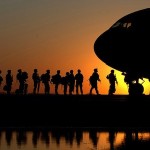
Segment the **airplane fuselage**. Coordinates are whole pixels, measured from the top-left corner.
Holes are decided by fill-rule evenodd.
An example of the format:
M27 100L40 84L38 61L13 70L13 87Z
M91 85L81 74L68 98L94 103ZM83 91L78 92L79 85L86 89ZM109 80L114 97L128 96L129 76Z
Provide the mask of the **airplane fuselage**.
M129 73L136 77L143 78L150 78L150 64L149 66L150 60L149 52L150 50L150 20L149 22L150 16L150 8L142 10L141 10L127 15L121 18L106 31L97 38L94 44L94 49L97 56L105 63L109 66L123 72Z

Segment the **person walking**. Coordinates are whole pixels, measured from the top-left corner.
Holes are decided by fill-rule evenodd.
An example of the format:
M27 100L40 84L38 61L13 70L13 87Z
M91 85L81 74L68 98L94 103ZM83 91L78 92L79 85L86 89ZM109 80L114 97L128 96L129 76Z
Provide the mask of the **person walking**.
M46 73L41 75L41 80L44 85L45 89L44 88L45 94L50 94L50 70L46 70Z
M4 89L7 93L8 94L10 94L12 87L13 77L11 73L11 70L7 70L6 79L6 86L5 84Z
M19 94L23 94L24 86L24 82L22 76L22 69L18 69L18 72L16 76L17 81L19 81L19 89L16 90L16 93Z
M69 84L69 71L68 73L67 71L65 76L61 78L61 83L63 86L63 91L64 95L67 95L67 92Z
M58 88L61 82L61 80L60 69L59 71L58 69L56 74L52 76L51 82L55 85L55 94L58 95Z
M108 93L109 95L113 95L114 94L116 90L116 86L114 85L118 84L118 83L115 73L114 75L114 70L111 70L110 75L109 73L106 77L109 81L110 85Z
M34 84L33 93L34 94L38 93L39 92L40 84L40 78L38 72L37 68L36 70L35 68L34 71L32 75L32 79Z
M98 72L98 70L99 69L95 68L93 74L91 75L89 79L91 87L90 89L90 93L91 95L94 88L95 90L97 95L99 95L98 87L98 83L96 82L100 81L101 82Z

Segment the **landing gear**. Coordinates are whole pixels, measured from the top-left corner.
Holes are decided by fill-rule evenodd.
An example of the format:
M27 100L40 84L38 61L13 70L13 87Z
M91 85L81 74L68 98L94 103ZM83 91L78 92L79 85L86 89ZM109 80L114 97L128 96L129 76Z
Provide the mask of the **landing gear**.
M129 90L128 88L129 95L142 95L144 91L144 88L142 84L138 83L130 83L129 86Z
M139 95L137 96L143 95L144 89L143 85L142 85L144 82L143 78L138 75L137 75L130 73L124 73L124 72L121 74L125 76L124 80L129 87L128 90L129 95L136 95L134 96ZM143 81L143 83L139 83L139 79L142 79Z

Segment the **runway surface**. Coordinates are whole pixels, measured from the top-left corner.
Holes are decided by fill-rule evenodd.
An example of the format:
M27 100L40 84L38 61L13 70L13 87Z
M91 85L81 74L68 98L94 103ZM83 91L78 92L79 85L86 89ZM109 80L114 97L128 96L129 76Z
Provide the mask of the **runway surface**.
M133 128L150 128L150 96L148 95L137 96L119 95L107 96L109 95L65 95L67 96L61 95L41 95L43 94L35 95L29 94L27 95L0 95L0 126L3 127L48 127L92 127L111 128L115 127L120 128L124 128L128 127Z

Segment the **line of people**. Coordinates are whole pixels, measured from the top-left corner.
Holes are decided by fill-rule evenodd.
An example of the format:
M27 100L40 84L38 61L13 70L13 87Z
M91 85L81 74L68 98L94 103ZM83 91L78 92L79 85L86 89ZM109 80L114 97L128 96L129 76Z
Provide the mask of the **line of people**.
M68 94L71 95L75 92L77 93L75 94L79 94L83 95L83 85L84 77L80 69L78 69L76 74L74 75L73 69L68 72L67 71L65 76L61 76L61 74L60 70L57 70L56 74L51 76L50 74L50 70L48 70L40 76L38 72L38 69L34 69L32 76L33 84L33 94L35 94L39 93L41 82L44 86L44 93L46 94L50 94L50 83L54 84L55 86L55 94L58 95L58 89L59 85L63 85L63 91L64 95L67 95L67 90L68 92ZM18 89L16 89L15 93L18 94L27 94L28 86L27 81L28 77L28 73L25 71L20 70L22 69L18 69L18 74L17 72L16 78L19 83L19 85ZM95 92L99 95L98 86L98 81L101 82L100 77L98 73L98 69L96 67L93 71L93 72L89 79L90 86L91 86L89 94L93 94L92 93L95 88ZM111 70L111 73L106 76L110 83L110 86L108 94L111 95L112 95L115 93L116 89L115 84L117 83L118 85L117 79L114 73L114 70ZM6 79L6 83L3 88L4 92L5 90L7 94L10 94L12 87L13 79L13 75L11 74L11 70L8 70L5 79ZM1 75L2 71L0 69L0 87L3 81L3 77Z
M18 69L18 72L16 76L16 80L19 81L19 87L20 88L16 89L15 93L18 94L27 94L28 85L27 82L28 77L28 73L24 71L24 72L20 69ZM7 73L5 78L6 82L3 88L4 92L5 90L7 94L10 94L12 89L13 80L14 80L11 70L7 70ZM3 81L3 77L1 75L2 71L0 69L0 87Z
M34 73L33 73L32 77L34 84L34 88L33 92L34 94L38 92L39 91L40 81L42 81L42 84L43 82L45 88L44 89L45 94L49 94L50 92L50 83L53 83L55 86L55 94L58 95L58 89L59 85L63 85L64 92L63 90L64 95L68 94L67 93L68 87L69 89L69 95L72 95L74 91L74 87L76 87L76 94L79 94L79 90L80 88L80 93L83 94L83 80L84 78L82 74L80 69L78 69L78 71L76 75L75 76L73 70L70 70L70 72L66 72L66 74L63 78L60 74L60 70L57 70L57 72L54 76L53 74L50 78L50 70L46 70L46 73L41 75L41 78L38 74L38 73L37 69L34 69Z

